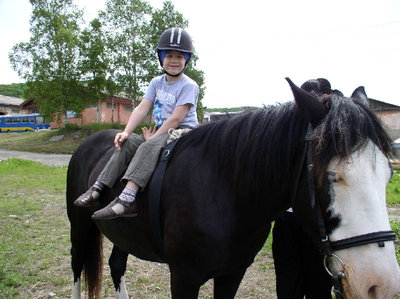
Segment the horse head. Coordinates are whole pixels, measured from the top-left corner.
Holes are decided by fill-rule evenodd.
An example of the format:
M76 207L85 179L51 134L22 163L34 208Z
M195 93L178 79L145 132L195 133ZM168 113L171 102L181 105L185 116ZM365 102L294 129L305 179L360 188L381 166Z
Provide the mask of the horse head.
M396 257L393 239L395 235L391 230L386 207L386 187L392 175L391 165L387 157L390 141L375 114L368 109L368 98L363 87L357 88L349 99L335 94L322 98L298 88L291 80L287 79L292 89L296 103L303 116L311 125L306 137L304 160L308 160L302 167L299 189L294 208L305 227L316 239L328 257L326 267L330 274L341 282L343 287L341 290L347 298L394 298L400 290L400 272Z

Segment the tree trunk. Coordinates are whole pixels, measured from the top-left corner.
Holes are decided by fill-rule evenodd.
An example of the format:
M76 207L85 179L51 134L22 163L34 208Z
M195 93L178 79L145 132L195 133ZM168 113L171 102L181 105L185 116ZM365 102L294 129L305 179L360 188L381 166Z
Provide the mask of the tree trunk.
M114 123L114 109L115 111L114 106L115 108L114 103L114 97L112 97L112 109L111 122Z

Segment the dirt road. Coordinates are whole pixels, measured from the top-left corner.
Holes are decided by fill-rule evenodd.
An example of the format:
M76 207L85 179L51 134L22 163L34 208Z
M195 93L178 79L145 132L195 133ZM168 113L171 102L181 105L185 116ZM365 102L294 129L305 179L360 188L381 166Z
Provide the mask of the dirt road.
M11 158L18 158L26 160L30 160L38 162L46 165L53 166L67 166L72 155L62 154L53 154L35 153L19 151L13 151L0 149L0 160L7 160Z

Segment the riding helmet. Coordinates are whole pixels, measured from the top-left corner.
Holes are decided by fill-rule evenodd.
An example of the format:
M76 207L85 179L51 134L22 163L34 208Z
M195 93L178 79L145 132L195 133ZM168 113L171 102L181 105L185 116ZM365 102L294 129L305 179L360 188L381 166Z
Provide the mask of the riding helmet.
M170 51L175 51L182 52L185 56L186 61L185 66L189 62L193 49L192 39L188 33L184 29L178 28L170 28L163 32L159 40L157 48L158 57L160 62L161 66L163 66L163 59L166 53Z

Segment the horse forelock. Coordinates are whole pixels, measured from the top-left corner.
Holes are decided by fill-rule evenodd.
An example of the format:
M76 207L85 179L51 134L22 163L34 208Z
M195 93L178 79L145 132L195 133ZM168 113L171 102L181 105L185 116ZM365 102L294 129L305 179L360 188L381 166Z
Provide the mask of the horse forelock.
M359 102L343 97L336 95L331 95L329 99L326 103L328 107L328 112L326 116L319 125L313 130L312 135L314 173L320 183L330 161L335 157L342 160L348 157L354 152L359 150L365 147L369 140L373 142L385 155L389 154L391 141L380 121L373 111Z

